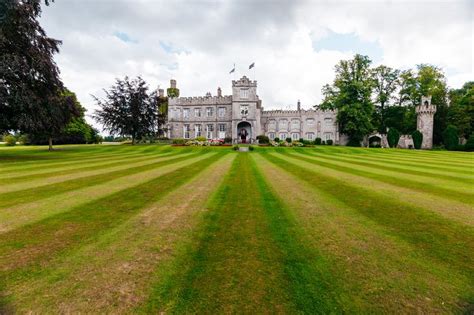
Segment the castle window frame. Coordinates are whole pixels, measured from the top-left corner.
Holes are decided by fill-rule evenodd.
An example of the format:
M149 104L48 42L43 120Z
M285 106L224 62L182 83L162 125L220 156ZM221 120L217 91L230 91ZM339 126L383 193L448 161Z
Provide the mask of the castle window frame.
M268 133L268 135L269 139L274 140L275 138L275 133L273 132L272 132Z
M249 105L247 104L244 104L240 105L240 112L242 116L247 116L249 112Z
M288 120L286 119L280 119L278 123L279 127L279 130L287 130L288 126Z
M218 110L218 116L222 118L223 117L225 117L226 113L226 107L219 107Z
M202 126L201 124L197 124L194 126L195 132L195 138L203 136L202 135Z
M315 120L313 119L315 118L310 118L306 119L306 121L307 125L312 126L313 125Z
M212 124L207 124L206 127L206 138L208 139L212 139L213 137L214 125Z
M190 109L188 108L183 108L183 117L184 119L188 119L190 114Z
M218 131L219 131L218 135L220 139L224 139L225 138L226 128L226 124L218 124Z
M333 119L331 118L324 118L324 122L325 126L332 126L333 124Z
M213 107L207 107L206 110L206 116L208 117L212 117L213 115Z
M291 121L292 127L293 128L299 128L300 126L300 121L296 119L295 119Z
M243 99L248 99L249 97L249 89L247 88L244 88L240 89L240 98Z
M183 138L188 139L190 138L190 126L189 124L185 124L184 126L183 124Z
M333 136L332 132L328 132L324 133L324 137L325 139L324 138L325 141L330 140L332 140Z
M314 134L313 132L309 132L305 134L307 135L306 136L307 140L314 140Z
M285 140L287 137L287 133L282 133L278 134L280 135L280 140Z
M194 111L194 116L197 117L201 117L201 108L195 108Z
M292 140L295 141L299 140L300 136L299 133L292 133Z

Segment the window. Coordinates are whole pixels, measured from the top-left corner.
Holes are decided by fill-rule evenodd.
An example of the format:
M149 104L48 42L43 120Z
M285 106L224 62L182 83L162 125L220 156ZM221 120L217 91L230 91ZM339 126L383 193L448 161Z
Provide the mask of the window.
M310 126L314 124L314 119L310 118L309 117L306 121L307 125L311 125Z
M190 112L189 108L184 108L183 111L183 118L189 118L189 112Z
M292 120L292 128L299 128L300 124L299 120Z
M249 108L250 107L246 104L240 106L240 111L242 116L247 116L248 114Z
M245 99L247 99L249 96L249 89L241 89L240 92L240 98Z
M292 140L297 140L301 137L299 137L299 133L292 133Z
M272 119L270 119L268 124L269 126L269 128L274 129L276 128L276 120Z
M185 124L183 127L183 134L185 139L189 139L190 137L190 126L189 124Z
M314 138L314 133L310 132L306 134L307 138L307 140L313 140Z
M195 117L201 117L201 108L196 108L195 107L194 112Z
M218 127L219 135L219 139L223 139L225 138L226 126L225 124L219 124Z
M287 138L287 134L285 133L280 133L280 140L285 140Z
M279 122L279 129L282 130L286 130L288 127L288 121L285 119L281 119Z
M218 110L218 116L221 117L225 117L226 113L226 108L224 107L219 107Z
M202 126L200 125L195 125L195 138L202 136Z
M213 108L211 107L207 107L206 109L206 113L207 117L212 117L213 115Z
M212 139L213 137L214 126L212 124L208 124L206 127L206 135L207 139Z
M332 126L333 120L332 118L325 118L324 120L325 126Z
M269 139L274 140L275 136L275 133L272 132L268 134Z
M327 140L331 140L332 138L332 133L324 133L324 138L327 142Z

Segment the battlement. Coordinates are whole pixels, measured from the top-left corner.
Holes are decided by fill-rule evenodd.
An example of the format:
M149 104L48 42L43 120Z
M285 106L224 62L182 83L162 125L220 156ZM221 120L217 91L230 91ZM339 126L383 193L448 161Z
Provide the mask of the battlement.
M257 85L257 81L252 81L248 78L245 76L244 75L241 79L237 80L232 80L232 86L235 87L256 87Z
M174 105L191 106L214 105L230 105L232 102L232 95L227 95L225 96L209 96L187 97L178 97L169 99L169 104L170 106Z
M307 110L272 110L262 111L262 116L265 117L279 117L298 116L328 113L336 113L334 112L336 111L332 110L309 109Z
M417 105L415 109L417 114L430 114L430 115L435 113L437 109L436 105L431 104L431 100L432 96L422 96L421 99L421 103L418 105Z

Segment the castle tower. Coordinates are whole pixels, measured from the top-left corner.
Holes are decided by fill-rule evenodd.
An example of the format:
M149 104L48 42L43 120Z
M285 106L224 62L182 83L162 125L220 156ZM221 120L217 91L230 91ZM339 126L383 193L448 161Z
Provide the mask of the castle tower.
M431 105L431 96L422 96L420 104L416 106L417 120L417 130L423 134L423 138L421 148L424 149L431 149L433 142L433 133L434 115L436 111L436 105Z

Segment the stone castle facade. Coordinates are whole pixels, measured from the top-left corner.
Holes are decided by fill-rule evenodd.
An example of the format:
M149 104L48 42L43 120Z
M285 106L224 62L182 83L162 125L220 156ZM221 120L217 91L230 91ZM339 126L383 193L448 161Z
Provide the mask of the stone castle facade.
M208 92L206 96L198 97L173 97L168 99L168 132L169 138L178 138L191 139L199 137L204 137L208 139L218 139L231 138L233 143L255 143L258 135L266 135L272 140L276 138L297 140L301 138L308 140L314 140L319 137L324 141L331 140L337 144L345 144L346 139L339 134L336 119L336 112L313 109L306 110L302 109L299 100L296 110L264 110L261 99L257 96L257 82L250 80L245 76L240 79L232 81L232 95L222 95L220 87L217 91L217 96L212 96ZM176 80L171 80L171 87L176 89Z

